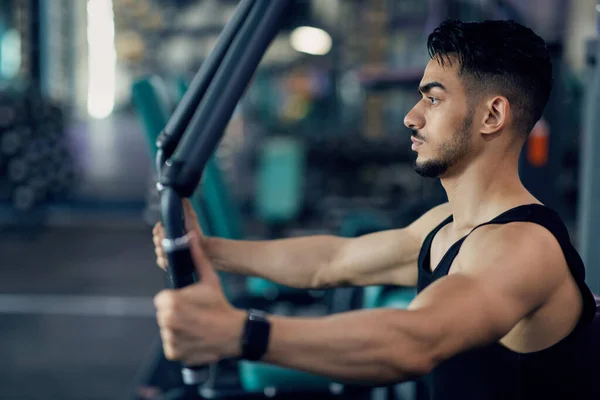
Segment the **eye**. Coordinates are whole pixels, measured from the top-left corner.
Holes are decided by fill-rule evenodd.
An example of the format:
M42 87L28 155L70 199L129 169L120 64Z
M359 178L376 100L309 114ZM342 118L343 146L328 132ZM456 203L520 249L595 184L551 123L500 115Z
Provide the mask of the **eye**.
M438 104L439 100L433 97L428 97L428 98L431 102L434 105Z

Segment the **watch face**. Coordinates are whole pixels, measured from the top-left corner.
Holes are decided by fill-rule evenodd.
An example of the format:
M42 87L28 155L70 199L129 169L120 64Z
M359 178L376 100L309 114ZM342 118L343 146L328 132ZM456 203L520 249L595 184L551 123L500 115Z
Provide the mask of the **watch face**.
M251 310L250 309L248 318L251 320L260 319L264 319L267 317L267 313L264 312L259 310Z

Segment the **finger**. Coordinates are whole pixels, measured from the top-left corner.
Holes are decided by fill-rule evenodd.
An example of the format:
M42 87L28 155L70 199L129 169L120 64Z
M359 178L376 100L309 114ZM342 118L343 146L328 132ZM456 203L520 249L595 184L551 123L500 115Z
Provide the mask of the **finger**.
M166 258L157 258L157 264L162 270L166 271L168 266L168 262L167 262Z
M157 248L162 248L162 242L163 238L161 236L155 235L153 237L153 243L156 249Z
M162 269L166 271L168 263L167 264L167 259L164 250L160 247L155 247L154 252L155 250L156 260L156 264Z
M163 349L165 356L168 360L175 361L180 359L181 355L177 348L177 342L176 344L171 331L166 329L160 329L160 333Z
M182 204L184 211L185 215L194 216L196 214L191 202L188 198L184 198L183 200L182 198Z
M199 273L200 281L215 284L219 284L219 279L210 261L201 247L199 239L195 232L188 232L189 237L190 249L191 253L196 269Z
M198 222L198 218L189 199L186 198L182 200L182 204L184 211L184 220L186 231L202 231Z
M176 307L177 302L176 300L177 294L175 290L171 289L164 289L159 292L153 297L153 304L157 311L157 314L171 313Z
M154 226L152 231L153 235L155 235L160 234L158 233L162 231L162 226L161 222L157 222Z

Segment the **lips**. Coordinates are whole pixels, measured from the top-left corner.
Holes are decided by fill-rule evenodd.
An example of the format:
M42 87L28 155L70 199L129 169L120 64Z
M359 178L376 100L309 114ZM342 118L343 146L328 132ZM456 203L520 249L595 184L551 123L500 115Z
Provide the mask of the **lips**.
M423 143L423 142L419 140L412 136L411 137L412 144L411 148L414 152L415 151L424 144Z
M411 141L415 144L419 145L423 144L423 142L417 139L413 136L411 136Z

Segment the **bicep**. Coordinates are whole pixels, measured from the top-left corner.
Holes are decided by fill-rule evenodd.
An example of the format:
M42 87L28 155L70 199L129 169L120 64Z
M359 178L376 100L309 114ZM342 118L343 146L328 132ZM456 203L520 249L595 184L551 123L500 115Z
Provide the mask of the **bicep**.
M429 286L416 297L410 305L409 309L419 314L424 327L423 331L429 342L433 344L434 358L440 361L466 350L498 341L510 331L527 313L527 308L514 297L494 288L475 277L460 273L456 273L440 279Z
M418 311L424 321L430 321L429 330L425 329L426 334L435 336L438 358L445 358L474 347L483 346L500 340L521 320L543 305L557 289L564 276L564 269L560 261L560 249L554 241L543 232L526 230L519 231L519 227L511 227L500 232L483 235L484 241L475 240L469 245L478 250L468 251L460 261L460 271L440 279L429 286L417 296L410 306L411 310Z

